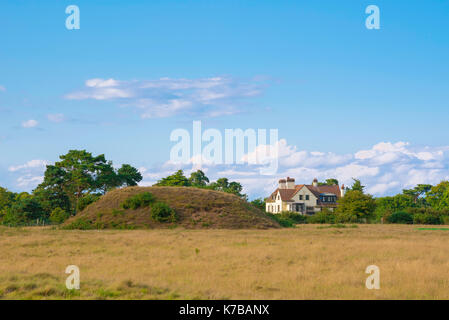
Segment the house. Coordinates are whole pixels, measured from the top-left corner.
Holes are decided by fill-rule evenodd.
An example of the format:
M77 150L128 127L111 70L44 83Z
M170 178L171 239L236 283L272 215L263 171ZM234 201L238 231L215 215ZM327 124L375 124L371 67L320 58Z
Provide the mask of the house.
M279 213L283 211L298 212L298 213L311 215L322 210L323 208L327 208L333 211L337 206L337 200L344 196L345 191L344 184L340 187L337 185L319 185L318 180L314 179L312 185L295 185L295 179L288 177L285 179L279 179L279 186L266 200L266 211L272 213Z

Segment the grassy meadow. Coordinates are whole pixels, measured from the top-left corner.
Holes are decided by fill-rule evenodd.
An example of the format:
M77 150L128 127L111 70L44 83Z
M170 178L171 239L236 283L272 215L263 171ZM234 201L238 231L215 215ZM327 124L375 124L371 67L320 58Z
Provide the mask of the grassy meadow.
M180 228L157 230L60 230L48 227L12 228L0 227L0 299L449 299L449 230L417 230L426 226L406 225L363 225L336 227L313 225L300 225L295 228L260 230L188 230ZM65 267L73 264L79 266L81 277L81 291L70 291L65 288ZM365 288L366 267L373 264L380 268L381 290L369 290Z

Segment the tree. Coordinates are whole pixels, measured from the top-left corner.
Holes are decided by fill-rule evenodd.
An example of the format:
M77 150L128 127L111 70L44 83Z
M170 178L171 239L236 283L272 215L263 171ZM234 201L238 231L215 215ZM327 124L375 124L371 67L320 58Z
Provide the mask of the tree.
M128 164L123 164L121 168L118 169L117 173L120 181L120 185L132 186L136 186L143 178L140 172L135 168Z
M432 186L433 185L425 184L418 184L415 188L411 189L404 189L403 192L404 195L410 196L415 204L417 203L419 198L423 195L427 193L431 190Z
M184 176L184 174L183 170L178 170L177 172L167 177L163 178L156 183L155 186L190 186L189 180Z
M13 205L7 209L6 214L3 219L3 224L8 225L18 226L27 224L34 221L38 219L43 220L47 220L49 215L45 213L41 206L39 202L32 198L24 198Z
M97 188L102 192L100 193L105 194L109 191L120 186L121 186L122 182L119 176L114 169L111 161L107 161L109 162L99 164L96 173L91 189L92 192Z
M350 190L355 191L359 191L363 193L364 191L365 186L362 185L360 180L358 179L354 179L353 177L354 182Z
M7 190L7 189L0 187L0 210L2 210L9 207L13 204L16 197L16 194Z
M321 186L328 185L328 186L339 185L339 181L337 179L333 178L329 179L325 179L327 180L323 183L321 182L317 183Z
M208 187L209 188L215 190L234 194L242 198L246 199L247 195L240 193L243 189L242 185L240 183L236 182L229 182L228 178L220 178L215 182L211 183Z
M449 209L449 181L443 181L437 185L433 187L427 192L427 196L426 199L429 204L435 209L440 210Z
M399 194L395 196L382 197L375 199L376 205L376 214L379 218L383 217L387 213L391 213L405 210L412 207L416 207L416 205L411 197L403 194Z
M345 196L339 199L338 204L339 204L336 210L336 213L349 214L357 216L357 218L367 218L372 216L376 206L375 201L371 195L364 194L359 190L349 190L345 195Z
M207 185L208 182L209 184L209 180L208 178L203 171L199 170L195 171L197 172L192 172L190 178L189 177L189 182L192 186L199 187L203 187Z
M67 154L60 156L61 161L54 164L56 165L48 165L44 177L44 181L38 186L37 190L45 190L51 193L56 197L58 201L63 202L64 195L69 199L71 211L76 213L78 201L87 193L102 190L103 193L119 184L117 176L112 166L112 162L107 162L104 155L94 156L85 150L70 150ZM65 207L60 205L56 206L52 206L52 210L58 207L65 209Z
M260 198L256 199L255 199L250 202L251 204L257 208L259 208L261 210L265 211L266 209L266 203L264 199Z

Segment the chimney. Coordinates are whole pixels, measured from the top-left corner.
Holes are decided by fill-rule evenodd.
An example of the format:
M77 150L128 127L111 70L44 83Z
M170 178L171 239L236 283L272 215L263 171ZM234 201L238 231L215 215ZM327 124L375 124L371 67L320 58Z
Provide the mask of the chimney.
M285 189L287 188L286 181L285 179L280 179L279 182L279 189Z
M286 188L289 189L294 189L295 187L295 179L293 178L287 177L286 182Z
M341 189L341 197L344 197L345 193L345 188L344 184L342 184Z
M318 187L318 180L316 177L313 181L312 186L317 187Z

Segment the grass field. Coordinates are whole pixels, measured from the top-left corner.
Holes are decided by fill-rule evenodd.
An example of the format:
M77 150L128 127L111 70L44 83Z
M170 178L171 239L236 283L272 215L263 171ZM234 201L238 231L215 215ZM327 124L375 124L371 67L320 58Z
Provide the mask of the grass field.
M71 231L48 228L0 228L0 298L5 299L233 299L449 299L449 232L444 230L417 230L427 226L387 225L359 225L355 227L335 228L312 225L302 225L292 229L246 230L186 230L181 228L160 230L131 230ZM81 291L70 291L65 288L65 267L73 264L79 266L81 274ZM373 264L380 268L381 290L369 290L365 288L366 267Z

